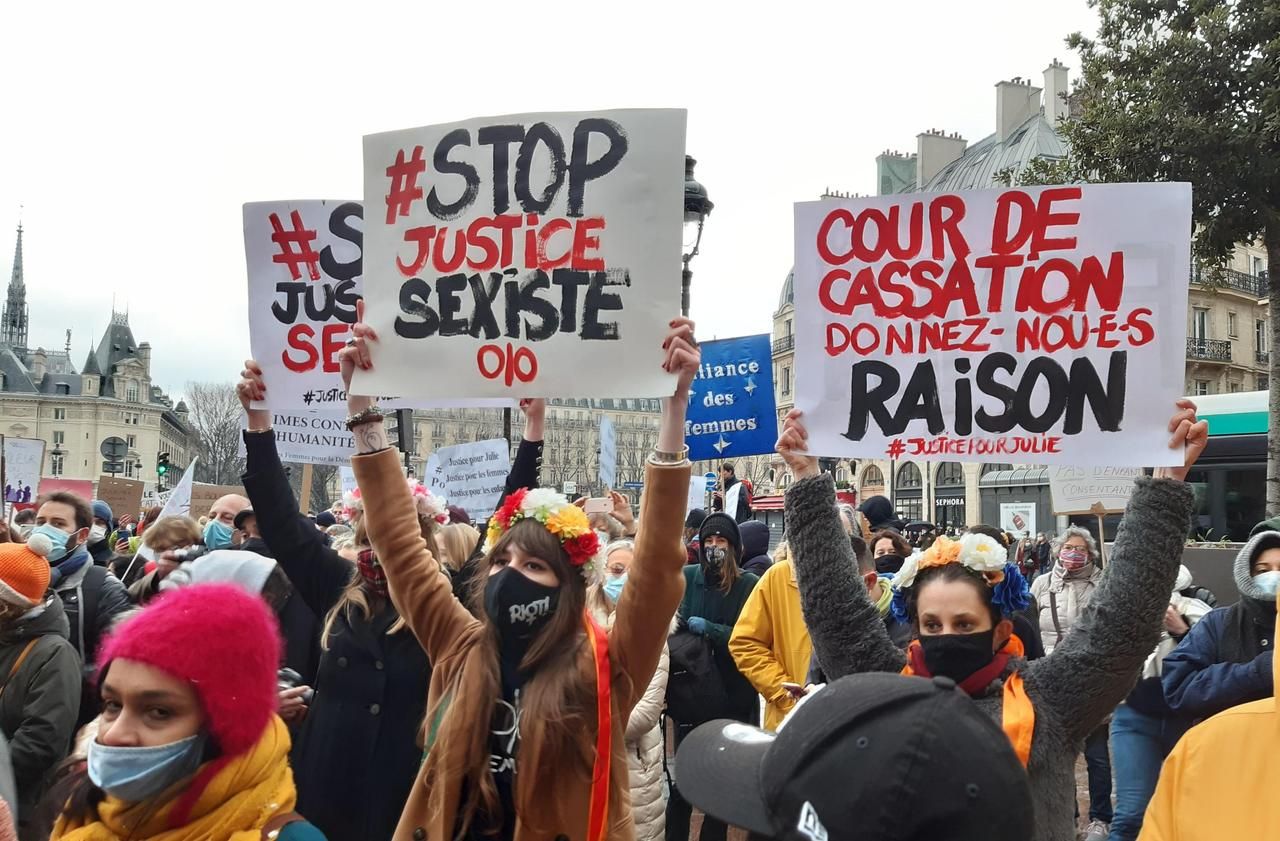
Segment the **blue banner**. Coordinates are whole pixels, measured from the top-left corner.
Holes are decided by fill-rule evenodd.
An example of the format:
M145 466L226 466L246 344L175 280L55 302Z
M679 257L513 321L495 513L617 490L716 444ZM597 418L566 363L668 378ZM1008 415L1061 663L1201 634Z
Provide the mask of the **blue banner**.
M772 373L770 335L762 334L737 338L701 343L701 366L692 386L685 428L685 438L691 460L729 460L733 458L774 452L777 436L777 419Z

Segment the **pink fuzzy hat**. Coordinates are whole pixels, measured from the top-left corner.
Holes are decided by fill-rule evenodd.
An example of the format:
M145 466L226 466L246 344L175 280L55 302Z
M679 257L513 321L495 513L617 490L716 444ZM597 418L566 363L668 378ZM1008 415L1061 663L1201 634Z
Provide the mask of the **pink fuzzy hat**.
M260 739L277 708L277 673L283 651L277 620L264 601L233 585L206 583L163 593L145 608L121 623L103 643L98 656L100 682L114 660L120 658L146 664L194 685L207 719L206 728L223 757L230 758L248 751Z

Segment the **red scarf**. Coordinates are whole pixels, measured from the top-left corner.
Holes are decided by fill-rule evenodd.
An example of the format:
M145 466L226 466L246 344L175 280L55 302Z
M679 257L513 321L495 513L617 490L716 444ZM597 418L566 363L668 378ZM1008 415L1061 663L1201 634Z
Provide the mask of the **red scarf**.
M357 558L357 568L364 582L377 594L384 597L388 597L388 586L385 571L378 562L372 549L358 551Z
M992 661L957 684L959 688L971 697L978 697L1002 674L1010 658L1010 654L1003 651L994 656ZM928 678L933 676L926 664L920 641L916 640L909 645L908 652L911 674Z

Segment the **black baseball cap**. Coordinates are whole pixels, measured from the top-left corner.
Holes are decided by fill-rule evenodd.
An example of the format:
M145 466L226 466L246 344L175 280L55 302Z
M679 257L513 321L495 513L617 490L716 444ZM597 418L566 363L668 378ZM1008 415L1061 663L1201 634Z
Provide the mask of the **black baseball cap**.
M234 529L243 530L245 521L249 518L256 516L254 510L250 507L246 507L236 514L233 520Z
M677 752L677 785L682 797L706 814L765 838L812 841L1026 841L1032 837L1034 822L1028 778L1003 731L947 678L928 678L869 672L843 678L815 691L801 703L776 734L734 721L719 720L700 725L683 740Z

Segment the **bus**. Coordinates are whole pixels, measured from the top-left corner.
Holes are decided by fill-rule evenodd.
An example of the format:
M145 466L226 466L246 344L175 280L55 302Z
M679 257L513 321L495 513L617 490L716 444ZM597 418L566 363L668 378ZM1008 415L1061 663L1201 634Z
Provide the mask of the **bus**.
M1269 391L1257 391L1191 397L1198 407L1198 417L1209 422L1209 443L1187 478L1196 493L1196 508L1193 515L1192 538L1212 541L1244 542L1254 525L1266 518L1266 476Z

